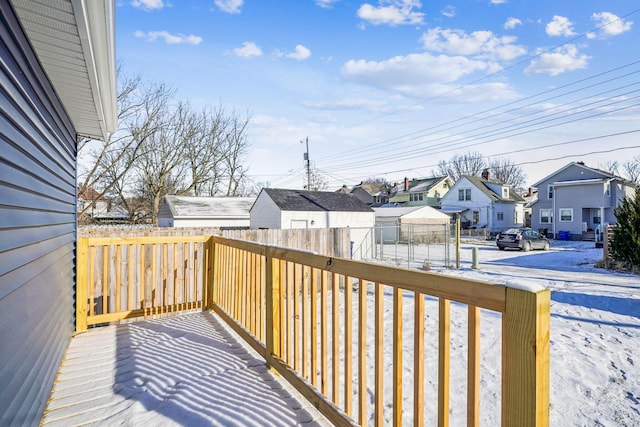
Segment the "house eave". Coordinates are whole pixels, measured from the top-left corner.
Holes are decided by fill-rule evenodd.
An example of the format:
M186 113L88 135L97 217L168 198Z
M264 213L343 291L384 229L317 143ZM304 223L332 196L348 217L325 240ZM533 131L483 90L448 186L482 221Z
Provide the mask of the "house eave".
M115 12L113 0L100 1L86 0L59 0L52 2L45 0L10 0L36 54L73 124L78 136L102 140L106 140L117 128L115 57Z

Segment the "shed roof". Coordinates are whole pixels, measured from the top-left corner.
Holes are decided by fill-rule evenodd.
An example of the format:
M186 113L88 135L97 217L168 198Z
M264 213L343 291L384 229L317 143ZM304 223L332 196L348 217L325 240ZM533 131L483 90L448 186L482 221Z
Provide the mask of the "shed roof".
M113 0L100 1L88 0L11 0L13 7L38 58L64 106L78 134L84 136L102 140L108 139L108 133L115 131L117 125L116 108L115 47L115 16Z
M281 210L288 211L325 211L348 212L373 212L373 209L353 195L337 192L316 191L281 189L263 188L261 192L268 195Z
M248 197L206 197L180 196L168 195L164 199L174 218L249 218L249 211L256 198Z

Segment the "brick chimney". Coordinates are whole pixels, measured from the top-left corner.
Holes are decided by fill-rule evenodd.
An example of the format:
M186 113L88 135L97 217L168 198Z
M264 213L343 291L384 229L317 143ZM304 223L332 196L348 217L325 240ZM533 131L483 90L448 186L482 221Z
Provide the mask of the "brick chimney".
M409 189L409 181L408 177L405 177L404 180L404 191L408 191Z
M489 181L490 179L490 173L488 168L485 168L482 172L481 177L485 180Z

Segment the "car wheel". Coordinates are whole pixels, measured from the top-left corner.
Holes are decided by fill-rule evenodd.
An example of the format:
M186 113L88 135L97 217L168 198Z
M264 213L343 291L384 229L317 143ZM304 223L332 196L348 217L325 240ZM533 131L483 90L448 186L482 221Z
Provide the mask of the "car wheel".
M527 252L531 250L531 243L529 242L524 242L522 249L523 251Z
M504 251L505 249L505 247L503 246L498 245L498 249Z
M549 242L545 242L543 248L544 251L546 251L550 249L550 245Z

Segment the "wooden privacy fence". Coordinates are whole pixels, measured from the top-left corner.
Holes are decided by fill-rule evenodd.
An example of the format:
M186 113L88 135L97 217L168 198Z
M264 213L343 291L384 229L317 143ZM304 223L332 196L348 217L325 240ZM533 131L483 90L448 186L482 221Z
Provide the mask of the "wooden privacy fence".
M77 331L102 323L189 309L212 308L277 371L336 425L422 425L430 423L448 427L451 413L461 406L468 426L480 426L480 407L491 396L481 395L481 376L496 383L498 402L492 408L503 426L547 426L549 417L549 347L550 291L519 289L430 273L319 255L314 253L213 236L128 238L80 238L78 242ZM501 331L497 343L481 349L481 331L487 317L496 318ZM452 305L457 313L463 309L464 344L452 346ZM452 363L463 359L464 388L458 397L451 385ZM485 353L493 354L498 366L484 366ZM431 306L435 313L426 313ZM435 360L431 369L428 360Z

